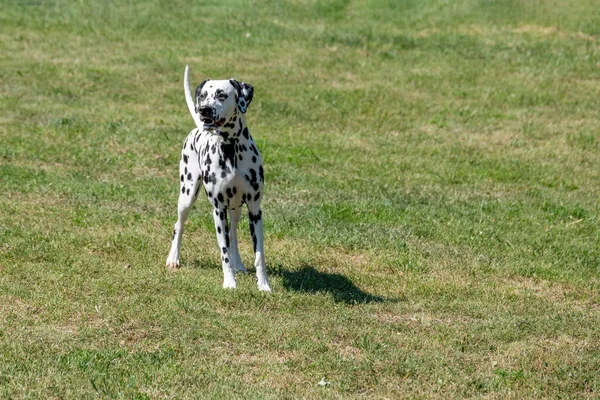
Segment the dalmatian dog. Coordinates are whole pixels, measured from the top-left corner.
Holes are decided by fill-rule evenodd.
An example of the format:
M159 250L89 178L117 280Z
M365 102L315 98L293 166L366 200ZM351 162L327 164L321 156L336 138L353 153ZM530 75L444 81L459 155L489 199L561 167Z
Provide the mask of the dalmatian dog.
M195 93L195 105L190 91L188 66L186 66L184 76L184 88L187 105L197 127L191 131L184 141L180 163L180 189L178 203L178 219L174 227L170 252L166 261L167 268L178 268L180 263L180 247L185 222L202 186L210 202L214 207L213 215L224 278L223 288L236 288L235 272L247 272L239 255L237 237L237 226L241 216L243 203L247 205L249 221L255 256L255 264L259 291L271 291L266 272L263 243L263 227L261 201L263 192L264 176L261 155L246 125L245 114L253 96L253 86L233 79L223 80L206 80L197 87Z

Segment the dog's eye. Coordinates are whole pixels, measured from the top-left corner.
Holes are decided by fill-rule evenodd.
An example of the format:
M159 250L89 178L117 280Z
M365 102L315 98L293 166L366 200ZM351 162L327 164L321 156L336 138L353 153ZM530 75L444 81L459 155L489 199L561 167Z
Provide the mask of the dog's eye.
M207 92L202 92L200 96L200 100L205 100L207 96Z
M221 101L222 101L226 100L228 96L227 95L226 93L221 93L218 95L218 99Z

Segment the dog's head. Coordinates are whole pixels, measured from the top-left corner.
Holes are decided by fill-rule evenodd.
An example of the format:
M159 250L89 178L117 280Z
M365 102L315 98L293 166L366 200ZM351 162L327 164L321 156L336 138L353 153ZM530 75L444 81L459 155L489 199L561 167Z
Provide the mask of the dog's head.
M232 122L237 118L238 112L245 113L253 97L253 87L245 82L240 82L234 79L227 80L206 80L197 87L195 92L196 108L196 112L200 114L200 119L204 124L204 128L212 130L219 129L224 125Z

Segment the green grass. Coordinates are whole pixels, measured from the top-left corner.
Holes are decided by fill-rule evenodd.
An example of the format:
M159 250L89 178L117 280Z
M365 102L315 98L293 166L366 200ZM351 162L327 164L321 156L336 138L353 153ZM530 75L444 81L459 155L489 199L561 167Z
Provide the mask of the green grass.
M181 1L4 1L0 1L0 362L0 397L5 398L413 398L598 398L600 388L600 9L594 0L404 1L203 1L193 6ZM239 278L237 291L222 291L219 258L208 201L200 198L184 234L181 270L170 274L164 268L177 208L179 147L193 125L181 90L184 64L190 64L192 81L233 77L252 83L256 92L247 119L264 157L267 191L264 202L267 264L274 293L266 296L256 290L254 271ZM244 218L241 251L247 267L252 260L251 247ZM325 376L329 386L316 385Z

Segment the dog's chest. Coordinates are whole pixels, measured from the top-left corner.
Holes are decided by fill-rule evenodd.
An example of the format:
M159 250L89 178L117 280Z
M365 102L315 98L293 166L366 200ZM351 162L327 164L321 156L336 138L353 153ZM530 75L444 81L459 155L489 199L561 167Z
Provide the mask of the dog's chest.
M201 175L207 195L215 207L223 208L238 208L246 201L250 199L259 199L263 184L262 160L253 139L237 138L226 142L219 138L208 134L199 149L198 156Z

